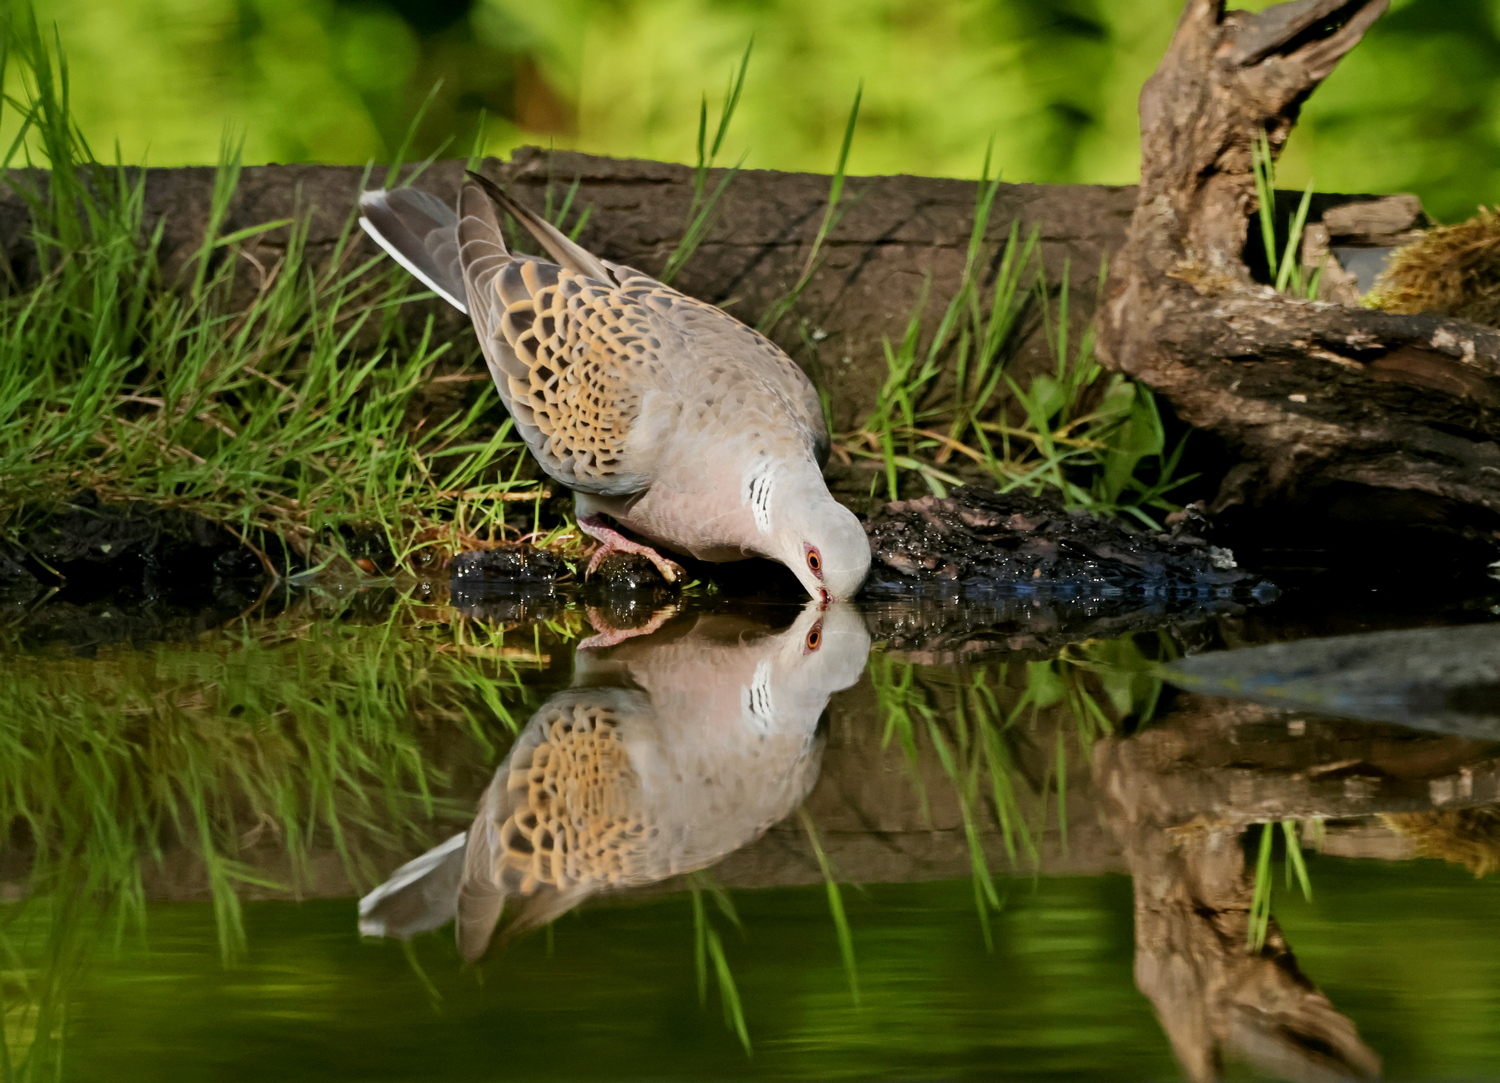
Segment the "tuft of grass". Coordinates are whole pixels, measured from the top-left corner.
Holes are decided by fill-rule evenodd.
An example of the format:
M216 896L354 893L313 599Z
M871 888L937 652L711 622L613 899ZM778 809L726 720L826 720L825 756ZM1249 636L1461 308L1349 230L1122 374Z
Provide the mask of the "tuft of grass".
M1189 479L1179 473L1185 441L1168 453L1165 428L1151 391L1121 375L1105 373L1093 356L1091 329L1075 336L1070 276L1066 268L1056 293L1048 288L1038 257L1038 234L1013 223L999 251L992 281L985 281L992 258L986 238L1000 182L998 176L981 182L959 287L940 312L935 327L927 328L929 292L925 288L899 343L885 342L887 377L865 422L841 441L846 454L880 462L887 498L899 498L903 475L914 475L929 491L942 496L950 486L983 478L1002 490L1053 491L1069 505L1109 514L1125 513L1154 528L1157 512L1176 510L1166 495ZM1039 323L1053 358L1053 366L1022 385L1008 370L1026 336Z
M525 458L508 422L484 425L488 396L444 418L421 414L421 393L433 383L451 346L435 340L432 323L407 331L395 311L411 294L407 277L380 259L358 260L352 211L326 257L309 254L307 215L233 232L222 231L240 174L239 147L227 139L215 177L206 232L180 269L162 262L163 222L147 220L143 171L99 163L68 115L68 73L59 49L35 29L13 24L0 47L0 64L20 69L0 115L6 169L43 161L51 170L10 173L12 186L29 205L36 266L34 281L11 283L0 303L0 534L15 535L27 525L27 514L86 486L107 497L189 508L249 536L272 540L291 564L315 565L339 550L341 531L357 526L383 533L399 558L421 545L459 544L451 525L458 509L473 530L503 531L503 501L478 516L478 495L536 493L521 473ZM256 244L272 230L281 231L272 244Z
M772 335L805 291L823 262L823 248L831 231L835 228L847 209L841 205L843 190L847 177L847 165L860 110L863 90L862 86L857 89L847 120L839 154L830 180L829 193L825 202L824 211L802 270L790 289L772 304L757 323L756 329L767 335Z
M1272 286L1278 291L1303 299L1317 299L1322 275L1322 266L1308 274L1301 257L1302 239L1313 191L1313 182L1308 183L1290 222L1284 243L1279 241L1277 235L1275 188L1275 162L1265 132L1257 132L1252 148L1252 165L1256 187L1258 205L1257 216Z
M709 176L719 153L740 100L754 43L753 38L747 44L737 69L731 74L713 140L708 140L708 109L706 96L701 99L697 143L697 161L693 182L693 196L688 213L688 221L683 235L669 257L659 277L662 282L670 283L697 250L717 216L719 202L741 167L742 161L727 169L711 191L708 186Z

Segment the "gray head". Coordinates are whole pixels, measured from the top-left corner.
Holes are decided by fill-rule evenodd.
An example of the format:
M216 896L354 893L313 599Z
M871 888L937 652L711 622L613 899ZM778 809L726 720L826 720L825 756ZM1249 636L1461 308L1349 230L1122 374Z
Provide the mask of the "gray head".
M811 463L778 483L771 517L772 527L767 554L790 568L813 599L846 601L855 594L865 579L872 559L868 539L857 517L831 497L819 471Z

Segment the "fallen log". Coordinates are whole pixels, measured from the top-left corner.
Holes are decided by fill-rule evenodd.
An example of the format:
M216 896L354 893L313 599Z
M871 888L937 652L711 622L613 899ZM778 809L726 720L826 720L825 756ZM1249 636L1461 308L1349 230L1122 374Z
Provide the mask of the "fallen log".
M927 336L961 280L979 192L975 181L909 176L851 177L814 274L772 334L830 393L835 430L846 430L864 421L887 374L883 342L900 342L911 317L928 298ZM727 184L701 244L673 284L753 324L792 289L808 264L829 193L828 176L743 169ZM531 206L559 205L576 182L573 207L591 210L578 240L605 258L660 274L692 217L695 171L686 166L523 147L508 160L486 159L478 168ZM1021 238L1036 230L1041 269L1051 290L1068 280L1079 331L1092 316L1101 268L1122 243L1136 196L1133 186L1000 184L985 231L986 283L991 283L1013 225ZM306 252L317 262L335 251L362 186L380 186L386 178L355 166L267 165L245 167L219 228L222 236L287 219L306 221ZM210 214L215 169L192 167L144 170L144 235L161 226L163 262L169 276L199 251ZM1382 245L1421 217L1413 197L1319 195L1310 218L1341 247ZM0 248L17 282L35 278L28 203L15 188L44 188L45 172L15 171L0 189ZM240 287L247 304L259 279L256 265L268 274L287 249L289 230L284 226L246 239L223 256L246 261ZM418 328L430 315L440 333L467 345L473 341L466 318L439 300L403 305L400 317ZM1054 364L1037 320L1030 322L1015 347L1011 372L1024 382L1027 373ZM445 199L456 197L466 162L448 159L425 168L415 183ZM356 252L361 258L380 256L373 243L358 237ZM706 188L718 189L726 171L709 170ZM454 364L466 366L477 349L460 351Z
M1295 299L1255 281L1248 260L1248 224L1257 207L1252 148L1263 134L1273 155L1282 149L1303 103L1387 6L1387 0L1295 0L1257 13L1224 10L1223 0L1188 0L1168 53L1142 92L1142 179L1126 241L1114 260L1096 327L1102 361L1156 388L1187 423L1222 437L1234 461L1211 508L1242 550L1255 533L1267 544L1285 544L1291 522L1305 536L1318 532L1357 561L1362 554L1389 566L1405 555L1430 561L1437 545L1478 571L1493 558L1500 538L1500 331L1459 319L1380 312L1328 301ZM1385 227L1394 240L1410 225L1394 216Z
M837 220L817 257L817 270L772 334L830 393L836 429L847 430L865 419L886 376L883 340L900 341L912 316L927 298L929 333L962 278L979 189L975 181L909 176L849 177ZM794 288L809 263L829 194L829 176L774 171L713 169L707 173L706 190L723 189L701 243L672 283L692 295L712 302L752 325ZM660 274L694 215L695 170L688 166L522 147L507 160L485 159L477 168L531 207L560 206L573 187L571 225L588 210L578 241L604 258ZM1116 186L1001 184L984 233L991 277L1014 222L1023 236L1037 231L1040 268L1054 290L1067 275L1074 290L1076 331L1087 325L1105 257L1122 243L1134 189ZM270 165L244 167L219 229L222 236L289 219L306 222L306 252L316 262L336 251L362 188L388 184L383 170L372 173L358 166ZM208 166L144 170L144 235L160 226L163 263L170 276L199 252L210 215L216 171ZM0 185L0 244L18 282L34 279L36 262L28 240L29 202L16 189L45 189L45 171L12 171L9 186ZM239 246L247 269L239 284L244 305L288 248L289 226L248 238ZM439 332L463 342L459 364L478 356L467 319L442 301L403 305L401 318L417 328L431 315ZM468 162L444 159L423 169L413 184L454 202ZM1017 371L1052 365L1040 327L1031 327L1017 350ZM356 234L358 258L382 257L374 243ZM392 268L381 258L380 274Z

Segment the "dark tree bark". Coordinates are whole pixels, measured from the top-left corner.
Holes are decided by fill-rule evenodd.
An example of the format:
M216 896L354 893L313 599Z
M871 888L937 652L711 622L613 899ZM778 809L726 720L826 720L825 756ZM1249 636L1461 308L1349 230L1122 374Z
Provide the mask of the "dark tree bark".
M1298 498L1310 506L1341 490L1366 494L1368 518L1422 519L1493 545L1500 519L1500 332L1462 320L1393 314L1285 296L1253 281L1245 256L1248 225L1257 205L1251 151L1258 132L1279 153L1305 100L1387 7L1387 0L1295 0L1256 14L1224 10L1223 0L1188 0L1169 51L1141 94L1142 180L1125 244L1115 258L1097 326L1101 359L1161 392L1190 425L1220 434L1240 460L1220 491L1215 511Z

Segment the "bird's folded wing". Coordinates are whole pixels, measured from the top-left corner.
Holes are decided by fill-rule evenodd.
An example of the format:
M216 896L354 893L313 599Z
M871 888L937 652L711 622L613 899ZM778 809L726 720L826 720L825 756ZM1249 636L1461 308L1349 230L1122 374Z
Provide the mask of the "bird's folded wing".
M612 688L573 689L552 696L532 718L485 793L468 836L456 907L458 944L467 960L484 955L504 912L508 912L505 936L513 936L544 923L596 891L659 878L648 873L655 834L642 816L640 782L626 752L622 728L632 722L650 732L654 715L650 700L637 690Z
M651 392L666 389L670 356L685 349L681 334L643 302L639 290L624 289L614 281L532 257L512 255L505 248L491 202L477 187L468 187L462 199L459 239L469 309L492 375L522 437L550 475L575 490L621 496L643 491L654 479L660 445L636 430L660 431L660 418L642 417L654 407Z

